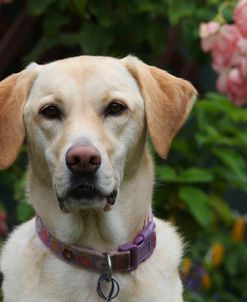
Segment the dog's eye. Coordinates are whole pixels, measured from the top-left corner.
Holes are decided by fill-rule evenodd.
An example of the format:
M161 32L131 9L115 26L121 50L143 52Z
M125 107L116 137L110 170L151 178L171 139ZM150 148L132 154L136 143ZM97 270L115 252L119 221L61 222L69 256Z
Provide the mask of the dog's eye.
M120 114L124 112L127 108L126 106L125 106L121 103L114 101L112 102L111 102L105 110L105 116L109 116L110 115L115 116Z
M59 108L54 105L49 105L47 106L46 106L40 110L40 114L42 114L45 118L50 119L57 119L61 118L62 113L61 112Z

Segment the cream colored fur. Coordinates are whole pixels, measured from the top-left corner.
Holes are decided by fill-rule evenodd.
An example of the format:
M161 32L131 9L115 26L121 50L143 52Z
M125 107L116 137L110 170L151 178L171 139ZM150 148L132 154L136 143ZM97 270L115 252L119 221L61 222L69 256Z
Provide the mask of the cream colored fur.
M133 57L127 57L122 60L103 57L90 57L84 56L58 61L44 65L31 64L27 69L0 83L0 104L3 109L5 103L12 104L4 107L12 108L0 110L0 148L4 151L0 158L0 167L5 168L13 162L23 139L26 135L29 152L29 161L27 187L28 199L43 220L60 240L68 244L80 245L103 251L115 250L122 244L133 240L142 227L151 205L154 178L152 159L147 148L146 135L148 130L157 152L162 156L166 155L172 138L182 125L188 114L195 98L195 90L188 82L174 77L163 71L147 65ZM52 255L41 242L35 231L34 218L18 227L10 236L3 248L0 266L4 276L3 286L4 302L90 302L103 301L97 294L95 285L100 274L66 264ZM182 242L172 226L168 223L155 218L157 234L157 246L152 256L131 273L115 273L114 277L120 285L120 292L115 302L182 302L182 285L179 277L178 268L182 254ZM104 211L106 200L94 201L90 205L67 204L68 213L64 213L60 210L56 194L63 194L69 185L65 156L68 149L78 141L89 142L98 148L102 158L102 163L98 171L99 187L108 195L114 188L118 189L117 201L110 211ZM115 117L103 117L103 110L111 100L119 100L128 106L127 112ZM64 110L63 120L46 120L40 113L40 108L46 104L55 104ZM23 114L25 133L22 119L12 118ZM14 133L13 128L20 130ZM7 141L12 142L8 147Z

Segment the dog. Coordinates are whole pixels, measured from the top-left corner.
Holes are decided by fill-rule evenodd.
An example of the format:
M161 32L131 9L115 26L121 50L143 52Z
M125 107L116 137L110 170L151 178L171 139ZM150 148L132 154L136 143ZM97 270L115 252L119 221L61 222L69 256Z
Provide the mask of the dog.
M152 216L151 205L154 178L153 163L147 144L147 133L159 156L165 159L173 138L184 123L196 98L196 90L190 83L156 67L150 66L133 56L128 56L122 59L94 56L79 56L41 65L32 62L25 70L8 77L0 82L0 168L4 169L10 166L16 158L24 140L27 142L29 159L27 182L27 196L37 214L34 218L16 228L12 233L2 249L1 268L3 275L3 293L5 302L94 302L98 301L135 302L183 302L183 290L178 270L182 254L183 243L173 226Z

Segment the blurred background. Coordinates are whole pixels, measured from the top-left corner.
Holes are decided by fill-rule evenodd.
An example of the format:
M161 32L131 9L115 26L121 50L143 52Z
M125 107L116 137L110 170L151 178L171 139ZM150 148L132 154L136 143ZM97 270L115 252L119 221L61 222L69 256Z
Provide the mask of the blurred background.
M247 24L247 1L197 0L114 0L0 0L0 81L12 73L19 71L32 61L42 64L58 59L85 54L121 57L130 54L135 55L147 63L165 69L175 75L191 81L199 91L199 98L188 121L174 141L167 160L156 159L157 164L156 173L157 178L153 206L156 215L176 225L183 236L186 243L184 260L181 265L181 273L185 286L185 301L192 302L247 302L247 249L245 228L247 217L247 111L247 36L240 24ZM0 234L2 243L10 231L17 225L31 218L35 214L25 198L25 169L27 164L26 147L24 146L16 163L6 171L0 171Z

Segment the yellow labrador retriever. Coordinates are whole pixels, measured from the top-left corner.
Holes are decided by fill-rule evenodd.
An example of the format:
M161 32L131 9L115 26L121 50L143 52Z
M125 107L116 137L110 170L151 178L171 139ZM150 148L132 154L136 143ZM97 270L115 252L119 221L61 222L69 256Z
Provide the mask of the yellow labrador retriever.
M182 252L182 244L172 225L151 216L151 206L153 183L153 163L147 147L146 137L148 133L158 154L162 157L166 157L172 139L187 118L195 99L196 91L189 82L175 77L160 69L149 66L132 56L121 59L102 57L80 56L42 65L33 63L19 73L11 75L0 83L0 168L5 169L13 163L25 137L28 145L29 159L27 190L28 198L37 213L36 217L18 227L10 236L2 251L1 268L4 277L3 292L5 302L86 302L106 301L131 302L182 302L182 285L179 277L178 268Z

